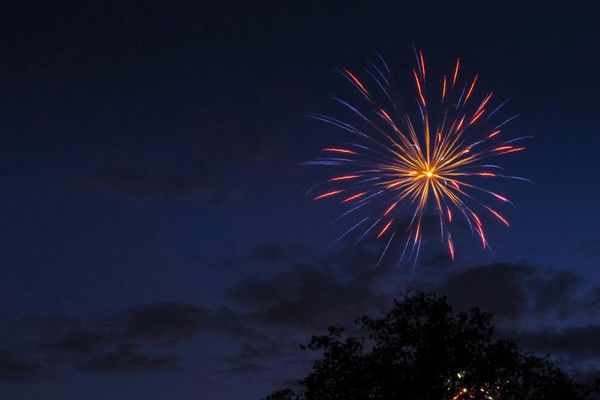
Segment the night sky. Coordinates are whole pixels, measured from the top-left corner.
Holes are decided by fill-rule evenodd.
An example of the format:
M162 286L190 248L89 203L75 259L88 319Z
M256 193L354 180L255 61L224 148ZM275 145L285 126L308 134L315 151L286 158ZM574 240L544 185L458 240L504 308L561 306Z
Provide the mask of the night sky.
M347 324L363 314L375 316L391 307L392 299L413 288L447 295L458 310L477 305L494 314L499 334L516 339L527 351L550 355L563 369L581 379L600 374L600 217L597 209L600 196L600 46L597 17L591 6L507 5L503 2L465 4L421 2L225 2L81 2L18 2L0 8L0 214L0 397L10 399L255 399L293 383L310 369L311 356L298 347L333 323ZM452 263L437 240L425 248L413 274L410 265L398 264L397 248L375 269L382 243L370 239L354 247L353 239L332 245L345 226L329 222L346 209L335 203L315 203L304 193L330 171L301 165L337 137L334 130L305 116L314 113L336 113L330 96L351 97L355 93L338 72L345 67L359 70L380 51L400 82L408 81L414 61L413 44L423 50L431 69L446 70L459 55L468 73L479 73L482 90L493 89L499 98L510 98L502 115L520 114L509 126L511 136L534 136L525 152L507 158L504 166L534 182L507 182L499 185L518 207L504 209L513 226L508 229L490 220L487 231L494 251L484 251L467 229L457 239L457 261Z

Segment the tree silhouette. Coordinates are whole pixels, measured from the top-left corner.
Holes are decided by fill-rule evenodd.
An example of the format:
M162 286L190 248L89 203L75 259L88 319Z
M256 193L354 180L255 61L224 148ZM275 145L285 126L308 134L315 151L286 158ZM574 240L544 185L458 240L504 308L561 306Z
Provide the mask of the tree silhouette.
M495 339L490 315L475 308L470 311L454 314L445 297L417 293L413 295L406 295L402 301L395 301L393 309L383 318L375 319L364 317L355 322L362 336L354 337L345 335L342 327L330 327L327 335L312 337L310 343L302 348L322 352L323 357L314 362L312 371L300 381L301 392L287 389L272 393L266 400L417 400L462 400L466 399L483 400L568 400L591 399L593 388L577 384L547 360L522 353L513 341Z

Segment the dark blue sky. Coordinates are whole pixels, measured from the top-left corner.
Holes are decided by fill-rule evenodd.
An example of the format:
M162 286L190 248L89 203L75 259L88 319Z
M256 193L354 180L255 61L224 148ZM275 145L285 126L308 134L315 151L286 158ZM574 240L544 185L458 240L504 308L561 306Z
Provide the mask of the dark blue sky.
M2 107L0 153L1 226L0 333L0 393L10 399L256 399L302 375L310 365L298 346L330 324L387 309L391 298L410 287L447 294L457 307L480 305L496 314L498 328L533 352L549 353L569 371L583 376L600 369L600 280L599 263L600 135L600 41L594 14L591 8L447 2L307 3L164 3L119 1L74 6L68 2L4 4L0 10L0 101ZM343 228L328 222L343 209L312 202L303 193L328 172L298 165L329 143L331 130L303 116L332 110L330 95L346 95L350 89L336 72L344 67L359 68L379 50L402 81L413 64L412 42L423 49L432 68L443 69L460 56L468 72L479 72L482 86L511 99L504 112L520 114L509 129L513 136L534 135L527 151L509 160L508 167L535 182L501 185L518 208L508 210L512 228L492 224L489 233L494 253L482 251L475 238L461 237L457 262L450 264L434 245L423 254L415 273L390 261L373 270L379 244L329 246Z

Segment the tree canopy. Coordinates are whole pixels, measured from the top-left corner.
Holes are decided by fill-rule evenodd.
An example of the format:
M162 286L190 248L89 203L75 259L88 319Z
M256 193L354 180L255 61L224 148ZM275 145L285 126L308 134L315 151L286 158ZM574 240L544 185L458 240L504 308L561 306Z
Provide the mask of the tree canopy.
M454 313L445 297L416 293L395 301L392 310L382 318L363 317L355 322L359 334L350 337L342 327L331 327L325 335L313 336L308 345L302 348L321 352L323 356L315 361L311 372L299 382L300 390L285 389L273 393L265 400L399 400L439 400L443 399L454 400L552 400L563 399L576 400L593 399L593 387L577 384L548 360L522 352L513 341L496 339L491 323L492 315L475 308L467 312Z

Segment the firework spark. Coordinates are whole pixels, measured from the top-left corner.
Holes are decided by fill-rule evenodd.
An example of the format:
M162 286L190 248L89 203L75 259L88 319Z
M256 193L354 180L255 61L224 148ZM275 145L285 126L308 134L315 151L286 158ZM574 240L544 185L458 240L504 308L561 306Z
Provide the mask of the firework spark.
M450 400L478 400L482 399L489 400L494 400L498 398L495 395L493 390L486 387L482 387L478 389L476 388L469 388L465 387L460 389Z
M503 384L500 380L497 381L493 384L484 383L476 386L464 384L465 373L464 371L457 374L456 379L448 380L448 389L452 390L453 386L455 388L451 400L495 400L499 399ZM509 383L509 381L505 381L505 383Z
M422 51L416 51L417 64L411 73L416 91L416 107L413 113L402 111L392 97L391 72L384 60L380 57L380 65L370 64L365 71L366 81L358 73L345 69L341 73L357 90L361 96L361 107L340 99L334 98L351 113L357 122L349 122L326 115L312 115L313 118L335 126L349 133L353 140L321 149L325 156L307 164L332 166L343 171L312 188L313 200L334 199L351 207L340 218L360 210L369 210L368 215L342 235L338 240L354 231L363 230L359 240L371 234L377 239L387 239L386 250L399 229L405 229L408 235L402 256L416 260L422 243L424 215L429 208L434 208L438 214L441 236L451 258L455 259L455 247L449 227L459 214L467 222L472 232L476 233L484 249L489 247L483 224L485 214L510 227L509 221L495 207L495 203L511 203L507 197L486 188L485 181L496 178L525 179L503 174L502 168L484 160L526 150L520 143L525 137L502 141L503 127L516 116L495 124L491 118L505 103L492 107L493 92L488 92L481 96L477 94L478 74L461 83L462 67L458 58L450 74L444 75L436 82L428 82L424 57ZM411 208L410 222L400 225L402 206ZM428 97L428 87L439 87L434 96Z

